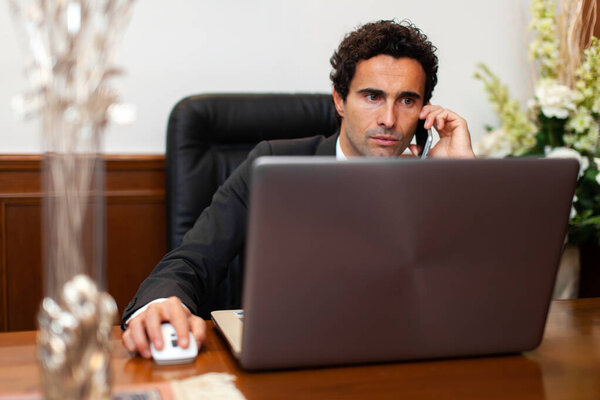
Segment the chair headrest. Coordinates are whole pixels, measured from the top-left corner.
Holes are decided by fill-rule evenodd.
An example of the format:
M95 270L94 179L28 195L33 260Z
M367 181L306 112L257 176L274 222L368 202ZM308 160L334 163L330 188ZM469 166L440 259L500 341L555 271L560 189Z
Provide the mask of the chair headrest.
M207 94L187 97L176 104L170 115L167 131L166 170L167 238L168 250L178 245L204 208L208 206L216 189L245 158L248 152L262 140L297 138L318 135L330 136L339 128L331 94Z

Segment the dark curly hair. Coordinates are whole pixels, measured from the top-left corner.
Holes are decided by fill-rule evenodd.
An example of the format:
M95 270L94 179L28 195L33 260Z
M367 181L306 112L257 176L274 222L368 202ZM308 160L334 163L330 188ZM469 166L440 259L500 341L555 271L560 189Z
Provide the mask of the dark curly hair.
M350 84L355 74L356 66L360 60L366 60L381 54L388 55L397 58L407 57L418 61L424 69L426 75L424 105L430 100L434 88L437 82L438 59L435 54L436 48L420 30L414 24L405 20L398 22L394 20L381 20L379 21L365 24L346 36L330 59L333 70L330 75L334 87L345 102L349 91Z

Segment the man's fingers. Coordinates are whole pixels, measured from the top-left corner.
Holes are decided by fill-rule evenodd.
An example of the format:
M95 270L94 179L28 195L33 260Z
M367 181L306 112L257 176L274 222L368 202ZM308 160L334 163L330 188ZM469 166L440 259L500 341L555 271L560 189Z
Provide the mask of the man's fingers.
M417 157L419 156L420 151L419 146L418 146L415 144L409 144L408 148L413 155Z
M427 106L427 109L424 108L421 113L420 118L425 118L424 126L426 130L434 127L438 132L442 133L448 123L454 121L459 117L449 109L445 109L439 106Z
M161 324L164 316L161 311L162 309L160 306L163 304L157 304L156 306L152 305L147 309L145 313L143 322L145 326L147 335L149 339L154 345L156 349L161 350L164 345L164 340L162 336L161 328Z
M429 113L433 110L435 110L441 108L441 106L433 105L432 106L429 102L427 105L423 106L423 107L420 112L419 119L425 119Z
M136 347L134 342L132 338L131 337L131 333L129 329L123 333L122 337L122 341L126 349L131 353L137 352L136 351Z
M163 322L170 322L173 326L178 337L178 345L183 348L188 348L191 339L189 333L192 327L192 321L188 318L193 315L182 303L177 297L172 297L167 300L148 305L147 309L130 321L128 329L123 333L122 338L123 343L127 350L131 352L137 351L143 358L151 358L150 343L153 343L156 349L160 350L164 348L165 338L162 337L161 326ZM205 324L203 320L198 317L194 316L198 321L194 320L193 333L195 340L200 341L204 340L205 332Z
M424 126L426 129L435 128L439 135L440 139L432 148L430 152L432 157L447 157L470 158L474 157L470 142L470 134L465 120L451 110L438 106L428 105L422 107L419 118L424 120Z
M200 349L202 343L206 337L206 324L204 320L196 316L191 315L188 320L192 334L198 345L198 349Z
M443 131L444 127L445 127L445 123L448 117L448 110L444 110L442 111L436 115L435 120L435 127L438 132Z
M128 330L135 345L135 348L142 357L146 358L150 358L151 354L145 331L144 326L141 322L134 319L129 325Z
M434 108L436 109L431 109L426 118L425 121L424 125L425 129L430 129L433 127L437 117L443 110L444 109L438 108Z
M433 125L436 115L444 109L440 106L432 105L427 105L422 108L418 119L424 119L424 125L425 129L430 129Z
M167 307L169 319L175 330L178 338L178 345L183 348L187 348L189 344L189 332L190 328L188 324L188 317L189 311L184 307L179 299L172 297L165 302L165 306Z

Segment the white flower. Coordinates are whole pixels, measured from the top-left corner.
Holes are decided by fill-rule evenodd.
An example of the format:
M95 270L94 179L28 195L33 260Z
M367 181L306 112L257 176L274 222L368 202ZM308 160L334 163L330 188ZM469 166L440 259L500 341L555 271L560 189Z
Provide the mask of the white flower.
M478 140L472 148L477 156L490 157L504 157L510 154L510 148L504 129L497 129L484 136L479 141Z
M545 156L548 158L572 158L576 159L579 163L580 167L578 177L581 177L586 169L589 167L589 162L587 158L580 155L580 153L573 149L562 147L555 147L546 152Z
M600 114L600 97L597 97L594 102L592 106L592 112L597 113L595 114Z
M574 102L575 98L575 93L566 86L558 84L553 80L542 80L536 89L535 93L542 112L547 117L555 117L560 119L564 119L568 118L570 111L576 110Z
M554 26L555 24L553 19L551 18L544 18L540 20L539 20L536 26L536 29L541 32L546 33L552 34L553 32Z
M568 126L569 128L578 133L585 133L585 131L591 127L594 122L594 119L586 108L581 107L577 111L573 118L569 121Z

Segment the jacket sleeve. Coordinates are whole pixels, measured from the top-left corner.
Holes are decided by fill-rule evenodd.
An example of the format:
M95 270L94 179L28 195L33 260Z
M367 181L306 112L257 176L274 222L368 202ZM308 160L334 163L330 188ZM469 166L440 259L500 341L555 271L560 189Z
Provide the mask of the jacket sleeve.
M273 154L269 142L260 142L249 154L246 160L240 165L217 191L213 197L211 205L204 210L190 230L184 237L180 246L164 256L148 278L143 281L134 297L124 311L122 319L123 323L138 309L155 299L176 296L189 308L192 313L198 314L198 305L202 304L214 294L217 286L226 276L228 263L242 251L246 235L250 172L253 161L260 156Z

